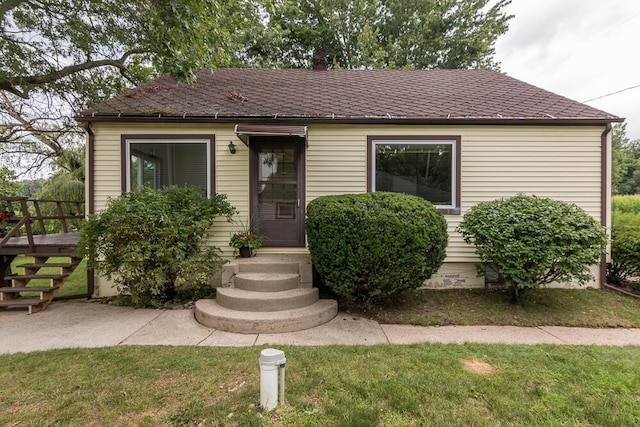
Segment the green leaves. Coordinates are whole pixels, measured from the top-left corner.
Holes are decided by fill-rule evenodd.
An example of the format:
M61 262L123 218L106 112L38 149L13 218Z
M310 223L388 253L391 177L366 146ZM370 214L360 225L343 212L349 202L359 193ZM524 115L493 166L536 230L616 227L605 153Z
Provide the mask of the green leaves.
M317 47L327 48L329 55L329 63L341 68L460 68L497 67L492 59L494 52L494 44L498 36L506 32L510 17L502 11L509 1L502 0L489 7L487 0L274 0L265 3L269 17L268 29L281 33L283 37L278 49L269 52L273 63L293 67L310 67L311 53Z
M0 1L0 17L2 21L2 36L0 40L0 116L4 126L0 127L0 138L12 144L0 144L0 155L8 159L13 154L20 169L28 169L31 162L37 169L44 159L62 157L65 151L84 143L83 132L71 118L74 113L161 74L170 73L179 83L193 80L199 67L212 69L232 63L247 43L247 34L262 26L255 1L249 0L165 0L161 1L145 0L56 0L22 1ZM32 154L26 160L24 153Z
M306 231L314 267L326 285L345 303L382 301L404 290L421 286L423 282L438 270L444 260L448 237L446 222L443 215L424 199L399 193L374 192L370 193L319 197L310 202L307 209Z
M169 186L157 191L149 189L128 193L116 199L111 199L103 212L87 221L82 228L82 239L79 245L89 260L89 265L116 283L121 293L130 294L133 304L139 306L159 306L175 297L176 285L186 283L192 287L206 286L208 277L223 264L217 248L203 248L202 241L217 216L231 217L236 211L227 201L224 195L216 194L209 199L201 190L194 188Z
M613 168L612 185L613 194L636 194L640 193L640 140L630 140L626 135L626 123L613 125L612 145L613 156L612 163Z
M464 241L476 247L476 254L481 258L480 272L484 273L485 266L490 263L494 265L505 283L512 287L516 300L519 290L536 287L553 282L564 282L575 281L582 284L593 278L589 271L589 266L597 263L605 251L607 240L603 227L594 219L576 205L550 199L533 196L520 195L505 199L496 200L480 203L469 210L456 230L462 234Z

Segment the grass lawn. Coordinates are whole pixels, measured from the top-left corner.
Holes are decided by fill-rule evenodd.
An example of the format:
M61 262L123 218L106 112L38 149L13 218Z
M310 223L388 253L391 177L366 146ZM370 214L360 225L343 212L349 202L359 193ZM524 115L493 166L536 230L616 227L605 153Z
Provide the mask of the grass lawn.
M62 288L58 292L57 296L74 295L87 293L87 286L86 261L83 260L69 277ZM17 268L17 265L34 262L32 257L18 256L12 263L12 271L15 273L23 273L23 268ZM61 269L54 267L41 268L39 274L59 274ZM30 286L49 286L49 280L45 279L39 279L28 282ZM70 260L66 257L50 257L48 263L64 263ZM72 301L83 301L87 299L80 299ZM23 294L27 296L30 294Z
M450 345L423 344L408 346L381 346L279 347L286 353L286 404L267 414L259 408L259 348L159 347L117 347L94 349L59 350L2 356L0 367L0 425L71 425L94 426L137 425L225 426L268 425L303 426L380 426L418 425L477 426L514 425L630 426L640 424L640 347L505 346L501 345Z
M538 289L528 291L523 298L523 304L510 304L508 292L502 290L412 290L404 293L392 304L383 307L353 308L351 312L376 320L382 323L429 325L493 325L538 326L614 327L640 327L640 300L605 289Z

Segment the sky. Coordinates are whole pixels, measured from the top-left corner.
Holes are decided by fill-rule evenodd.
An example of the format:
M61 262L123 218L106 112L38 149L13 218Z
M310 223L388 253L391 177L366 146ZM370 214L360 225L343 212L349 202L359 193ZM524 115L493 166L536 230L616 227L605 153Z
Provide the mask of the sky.
M558 94L626 119L627 137L640 140L640 0L514 0L505 10L514 16L510 21L508 32L497 40L495 60L500 63L500 70L510 76ZM595 100L589 100L635 86L639 87Z

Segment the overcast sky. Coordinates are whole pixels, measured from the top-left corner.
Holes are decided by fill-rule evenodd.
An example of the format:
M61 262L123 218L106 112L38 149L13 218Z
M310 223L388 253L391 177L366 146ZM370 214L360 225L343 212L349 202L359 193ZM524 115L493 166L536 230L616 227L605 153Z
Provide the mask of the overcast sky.
M582 102L628 88L640 85L640 0L513 0L506 10L516 16L511 19L508 32L496 42L496 60L501 63L500 70L510 76L577 101ZM590 101L586 104L626 119L628 136L632 139L640 139L640 86L617 94Z

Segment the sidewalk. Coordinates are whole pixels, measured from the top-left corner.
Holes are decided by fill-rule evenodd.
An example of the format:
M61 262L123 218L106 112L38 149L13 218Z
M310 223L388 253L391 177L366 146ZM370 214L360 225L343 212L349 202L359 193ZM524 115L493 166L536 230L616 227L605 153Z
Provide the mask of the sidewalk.
M462 326L425 327L406 325L388 325L342 313L327 324L304 331L276 334L238 334L214 330L196 323L191 310L168 310L136 309L91 303L53 303L47 310L29 316L25 310L0 311L0 353L13 353L60 348L113 346L118 345L188 345L230 347L276 345L351 345L406 344L426 342L446 343L560 344L569 345L640 345L640 329L597 329L562 327Z

